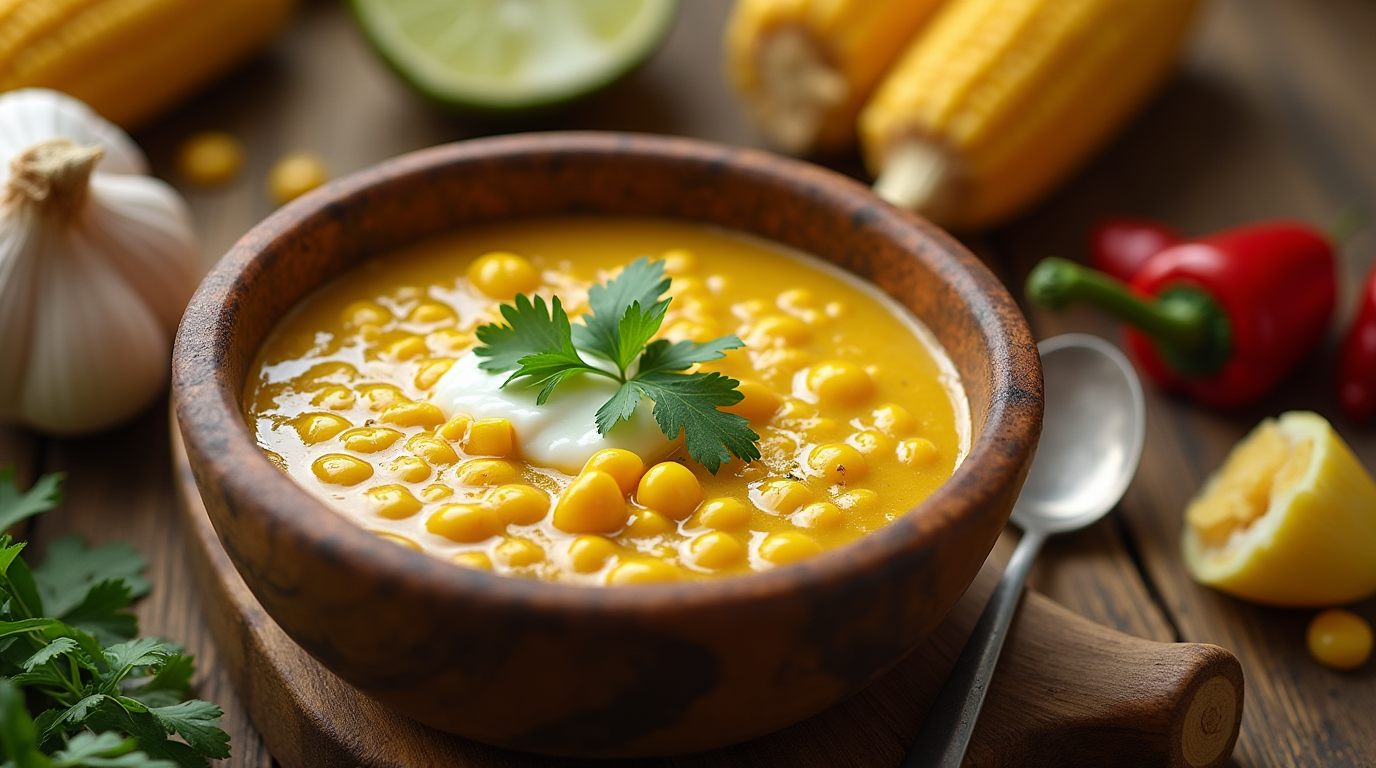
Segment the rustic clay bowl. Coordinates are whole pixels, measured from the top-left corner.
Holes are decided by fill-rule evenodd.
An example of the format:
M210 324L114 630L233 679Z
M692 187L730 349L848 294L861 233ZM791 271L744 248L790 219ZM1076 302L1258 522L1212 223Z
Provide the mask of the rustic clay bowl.
M764 153L672 138L570 132L488 139L443 146L398 158L329 185L276 212L242 239L205 280L187 310L175 347L174 401L197 482L223 546L264 608L294 640L332 671L386 705L432 726L491 744L568 756L638 756L683 753L739 742L791 724L848 697L894 665L937 625L971 582L1005 523L1029 465L1042 423L1042 387L1037 349L1014 302L987 269L944 232L882 203L862 185L821 168ZM911 513L856 543L768 573L706 582L627 588L586 588L507 578L462 568L386 542L327 508L277 469L257 446L239 409L248 367L266 334L302 298L364 257L480 220L572 212L647 215L713 224L762 236L834 262L882 287L932 328L962 376L972 409L973 446L953 478Z

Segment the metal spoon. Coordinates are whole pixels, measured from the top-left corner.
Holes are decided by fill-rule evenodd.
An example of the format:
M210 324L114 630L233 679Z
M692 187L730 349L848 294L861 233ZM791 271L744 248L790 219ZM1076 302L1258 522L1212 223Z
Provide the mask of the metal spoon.
M1137 469L1145 437L1145 405L1140 383L1130 363L1117 348L1097 336L1067 333L1040 343L1045 393L1044 425L1039 448L1010 518L1024 533L974 630L933 705L902 765L906 768L960 768L1028 572L1041 545L1052 534L1076 530L1096 522L1119 502Z

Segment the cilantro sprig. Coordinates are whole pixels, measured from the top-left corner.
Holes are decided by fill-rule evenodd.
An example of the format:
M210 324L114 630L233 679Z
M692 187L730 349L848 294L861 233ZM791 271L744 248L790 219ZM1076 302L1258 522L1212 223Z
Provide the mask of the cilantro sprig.
M571 323L558 295L547 303L543 297L518 294L512 303L499 308L506 324L491 323L478 327L476 355L484 359L478 367L493 372L512 372L502 387L517 381L542 387L535 402L543 406L557 387L574 375L587 374L609 378L621 384L615 393L596 413L596 427L602 435L633 414L643 397L654 401L653 416L667 438L683 436L689 455L714 474L733 456L747 462L760 458L757 435L742 417L718 409L740 402L739 382L717 372L687 372L693 365L722 358L727 351L745 346L734 334L707 342L652 340L662 325L672 299L664 296L672 282L663 274L663 262L640 257L613 279L588 290L589 312L582 316L582 324ZM595 355L615 367L611 370L589 363L581 354Z
M229 736L219 728L221 709L206 701L188 700L195 662L175 644L156 638L138 638L137 618L127 611L132 600L149 592L144 560L128 544L109 544L90 549L76 536L52 541L45 561L31 570L22 555L26 543L0 533L0 768L205 768L208 759L229 757ZM44 476L26 493L19 493L11 468L0 468L0 531L21 520L57 506L61 475ZM50 707L31 717L28 703L40 701Z

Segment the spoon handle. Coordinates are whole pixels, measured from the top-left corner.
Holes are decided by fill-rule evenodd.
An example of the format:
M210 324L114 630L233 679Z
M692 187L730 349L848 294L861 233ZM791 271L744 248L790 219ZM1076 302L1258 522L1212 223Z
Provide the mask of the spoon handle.
M988 686L1033 561L1045 538L1045 533L1029 530L1024 533L983 612L927 715L915 741L902 763L903 768L960 768L984 701Z

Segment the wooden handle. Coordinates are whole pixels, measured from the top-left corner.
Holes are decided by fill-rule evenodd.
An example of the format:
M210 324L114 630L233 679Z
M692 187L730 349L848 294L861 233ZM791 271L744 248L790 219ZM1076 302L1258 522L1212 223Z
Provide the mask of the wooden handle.
M1009 633L964 766L1039 768L1118 767L1215 768L1227 762L1239 732L1244 680L1237 660L1230 652L1212 645L1159 643L1129 636L1096 624L1029 591ZM562 765L562 761L497 749L432 730L390 711L333 676L294 644L259 606L221 548L200 499L174 423L171 439L189 547L208 623L238 693L268 748L284 768L418 768L425 766L532 768ZM897 667L858 695L802 723L740 746L666 760L676 768L743 768L853 765L898 766L999 577L1000 567L988 561L966 594L932 636Z

